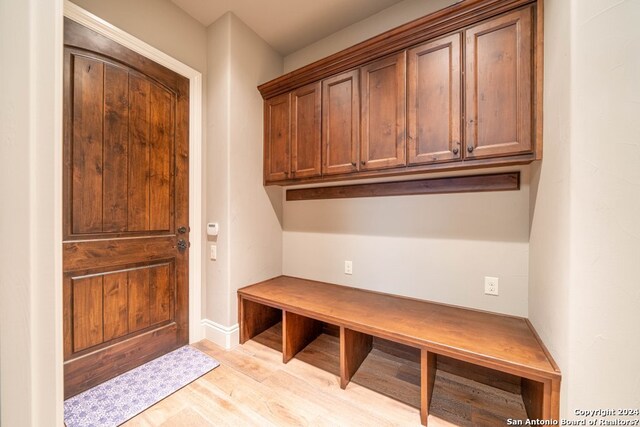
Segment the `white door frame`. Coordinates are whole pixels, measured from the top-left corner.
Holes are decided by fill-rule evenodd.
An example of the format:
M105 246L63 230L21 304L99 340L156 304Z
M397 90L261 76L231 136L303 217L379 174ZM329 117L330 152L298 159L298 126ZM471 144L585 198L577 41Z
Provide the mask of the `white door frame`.
M189 79L190 84L189 101L189 221L191 229L191 243L189 261L189 342L193 343L204 338L204 332L201 322L202 280L202 163L203 156L202 151L202 74L141 40L112 25L82 8L69 1L65 0L64 5L64 16L120 44Z

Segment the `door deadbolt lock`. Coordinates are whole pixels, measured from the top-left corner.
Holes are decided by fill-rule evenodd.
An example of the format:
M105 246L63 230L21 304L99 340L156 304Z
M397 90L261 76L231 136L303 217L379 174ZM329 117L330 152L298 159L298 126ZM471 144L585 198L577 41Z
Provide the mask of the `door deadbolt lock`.
M182 226L180 227L179 227L177 231L178 231L179 234L184 234L188 231L187 227L183 226Z

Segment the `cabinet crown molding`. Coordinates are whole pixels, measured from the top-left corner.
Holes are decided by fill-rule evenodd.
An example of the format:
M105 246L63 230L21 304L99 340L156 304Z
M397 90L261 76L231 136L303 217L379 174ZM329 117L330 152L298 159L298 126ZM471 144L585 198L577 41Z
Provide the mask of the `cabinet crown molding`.
M325 78L360 66L364 64L388 55L463 28L483 20L528 4L536 3L536 0L464 0L455 4L380 34L346 49L298 69L258 86L259 91L264 99L268 99Z

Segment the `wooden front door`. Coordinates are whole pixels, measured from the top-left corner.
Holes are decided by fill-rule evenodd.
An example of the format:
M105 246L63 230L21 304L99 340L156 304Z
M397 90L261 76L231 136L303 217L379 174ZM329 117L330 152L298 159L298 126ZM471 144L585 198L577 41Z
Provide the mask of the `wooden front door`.
M72 21L65 19L64 76L64 182L63 266L65 397L71 396L174 349L188 342L188 102L189 83L187 79Z

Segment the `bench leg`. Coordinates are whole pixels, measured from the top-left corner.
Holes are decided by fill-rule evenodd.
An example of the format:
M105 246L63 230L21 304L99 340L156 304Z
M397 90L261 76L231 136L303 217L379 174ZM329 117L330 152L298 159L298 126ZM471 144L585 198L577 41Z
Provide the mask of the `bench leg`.
M282 320L281 310L260 304L240 297L238 301L238 311L240 327L240 344L243 344L255 336L268 329Z
M373 337L370 335L351 330L344 327L340 327L340 386L344 390L361 364L372 349Z
M283 314L283 362L286 363L290 360L300 351L319 336L322 332L322 322L310 318L285 311Z
M430 352L425 349L421 349L421 406L420 410L421 424L425 426L427 425L429 410L435 382L437 363L437 357L435 353Z
M526 409L528 418L532 420L554 420L559 421L559 404L560 384L560 380L549 380L537 381L525 378L522 378L521 384L523 401Z
M560 393L560 380L547 380L544 385L543 410L543 419L549 419L559 421L559 413L560 409L559 405Z

